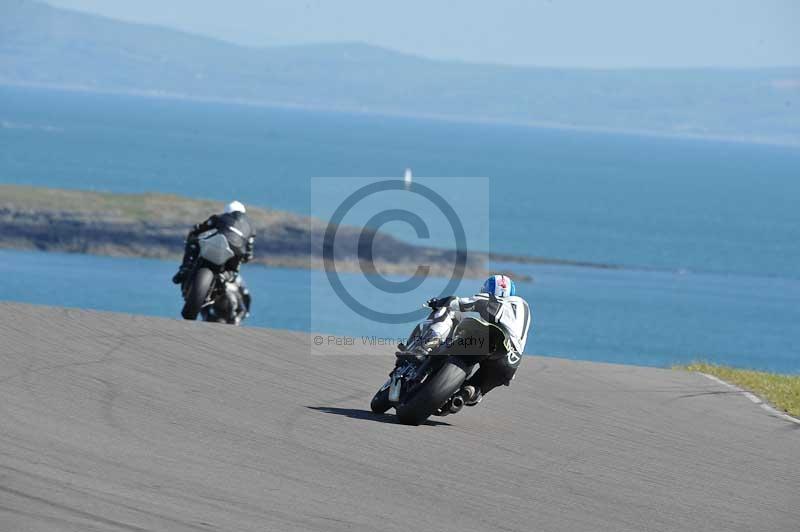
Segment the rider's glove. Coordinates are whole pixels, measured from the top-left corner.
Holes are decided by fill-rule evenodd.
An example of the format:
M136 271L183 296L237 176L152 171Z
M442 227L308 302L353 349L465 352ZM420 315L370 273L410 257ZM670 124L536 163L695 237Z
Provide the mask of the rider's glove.
M455 298L452 296L448 297L442 298L434 298L430 299L426 302L426 306L431 308L436 309L444 307L448 307Z

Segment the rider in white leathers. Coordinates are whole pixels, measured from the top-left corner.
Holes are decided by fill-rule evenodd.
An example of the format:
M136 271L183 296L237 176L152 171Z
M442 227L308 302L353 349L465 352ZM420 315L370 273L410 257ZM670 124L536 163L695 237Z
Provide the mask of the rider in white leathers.
M489 354L480 363L480 369L468 381L464 389L466 398L465 404L473 406L480 402L484 394L499 385L509 385L521 361L521 354L524 350L531 324L531 313L528 303L522 298L515 295L515 285L508 276L495 275L486 280L479 294L466 298L452 297L429 300L428 305L433 309L427 320L427 331L424 340L425 349L430 352L448 339L454 328L466 313L476 313L485 321L495 325L502 330L504 339L491 346Z

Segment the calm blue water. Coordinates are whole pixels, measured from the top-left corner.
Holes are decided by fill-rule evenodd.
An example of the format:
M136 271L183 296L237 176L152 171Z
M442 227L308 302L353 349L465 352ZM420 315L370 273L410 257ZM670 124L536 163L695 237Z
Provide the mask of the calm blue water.
M796 326L800 321L800 280L736 277L712 274L681 274L662 272L617 271L569 267L532 267L526 272L535 275L535 283L520 283L520 293L533 303L534 335L528 345L528 352L577 359L664 366L701 359L734 365L790 373L800 373ZM168 283L176 264L159 260L100 257L52 253L0 250L0 299L55 305L178 317L181 303L178 288ZM253 266L243 269L254 296L252 316L247 325L302 330L309 330L311 306L308 293L295 294L285 287L308 286L311 276L322 276L319 272L285 269L270 269ZM410 327L380 324L362 319L340 320L341 304L334 298L317 301L315 323L323 323L325 332L363 336L405 337ZM397 295L398 306L419 304L407 295Z
M399 176L409 166L422 183L425 176L489 176L492 250L672 270L712 271L798 278L800 259L800 150L780 147L558 131L498 125L471 125L419 120L47 91L0 88L0 182L127 192L159 191L226 200L235 197L251 203L299 212L309 212L311 176Z
M779 371L800 372L800 208L800 150L778 147L558 131L495 125L472 125L394 118L0 88L0 182L126 192L160 191L225 200L236 197L249 203L306 213L310 210L311 176L398 176L409 166L422 183L426 176L489 176L492 251L621 264L642 268L621 271L577 268L509 266L536 278L520 287L535 309L536 331L528 350L559 356L662 366L698 358ZM176 316L180 303L177 291L168 281L176 265L158 261L2 251L0 255L0 299ZM285 286L307 286L321 274L290 270L249 268L246 275L257 298L251 324L304 330L322 325L327 332L405 336L406 328L360 322L336 311L336 301L315 302L326 310L311 320L309 299L288 294Z

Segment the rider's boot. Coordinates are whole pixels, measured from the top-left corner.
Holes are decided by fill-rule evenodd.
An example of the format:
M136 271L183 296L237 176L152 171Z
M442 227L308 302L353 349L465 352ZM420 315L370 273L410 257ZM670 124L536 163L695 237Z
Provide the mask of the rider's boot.
M398 344L398 349L395 353L396 359L396 367L401 365L403 362L410 361L416 363L422 362L422 361L427 353L423 352L419 349L407 350L403 349L406 347L402 344Z
M411 359L416 362L420 362L440 346L443 340L434 331L428 330L427 335L410 350L403 344L398 344L396 353L395 354L397 358L396 365L398 365L402 362Z
M172 277L172 282L177 285L182 284L186 279L190 270L182 264L177 273Z
M464 399L464 404L467 406L475 406L480 403L483 397L480 387L476 385L468 384L462 388L462 396Z

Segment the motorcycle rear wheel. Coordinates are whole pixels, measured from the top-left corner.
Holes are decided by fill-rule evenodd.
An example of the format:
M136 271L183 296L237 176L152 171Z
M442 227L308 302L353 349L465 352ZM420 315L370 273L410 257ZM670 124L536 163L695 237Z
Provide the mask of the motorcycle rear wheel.
M408 399L396 407L396 412L400 422L409 425L418 425L425 421L455 393L459 390L467 375L467 369L462 361L451 357L443 366Z
M195 273L191 282L192 283L185 298L185 303L182 312L183 318L187 320L195 320L205 302L214 279L214 274L209 268L199 268Z

